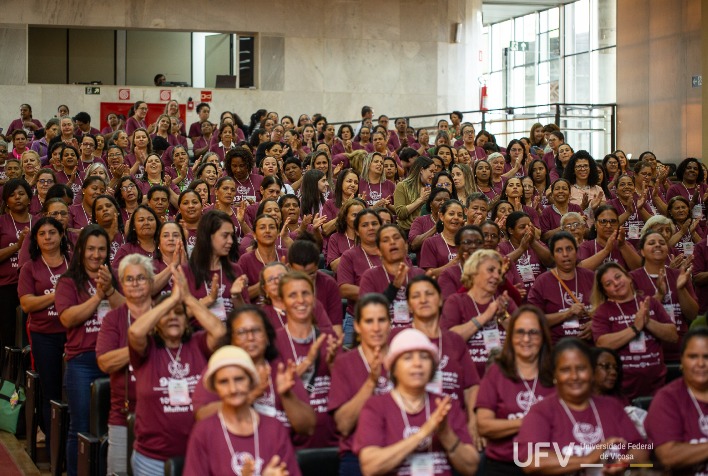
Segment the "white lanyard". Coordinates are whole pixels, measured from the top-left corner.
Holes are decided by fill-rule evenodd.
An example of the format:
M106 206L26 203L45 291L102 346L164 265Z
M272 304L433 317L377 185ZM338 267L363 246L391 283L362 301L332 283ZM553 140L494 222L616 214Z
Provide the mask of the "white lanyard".
M681 182L682 187L683 186L687 193L689 201L690 200L691 200L693 194L691 194L689 190L683 182ZM698 204L702 204L702 198L700 192L698 194ZM694 193L699 190L699 186L698 183L693 187L694 189Z
M399 408L403 422L404 422L405 430L404 435L408 436L412 435L411 431L411 427L408 419L408 415L403 406L402 398L397 390L391 391L391 395L394 401ZM426 421L430 420L430 407L429 396L426 391L425 398L425 403ZM428 451L430 451L432 444L432 439L428 443Z
M364 254L368 264L369 269L371 269L374 267L371 262L367 253L366 252L362 246L361 249Z
M379 197L382 198L382 181L380 181L378 185L379 185ZM369 197L371 197L373 192L372 193L371 185L367 180L367 184L369 191Z
M580 426L573 416L570 410L567 405L562 398L559 398L560 403L567 415L569 419L573 424L573 436L578 440L582 440L583 432L578 431ZM589 403L592 409L596 422L596 428L599 429L600 435L600 439L596 441L591 442L585 441L577 441L582 444L589 443L597 443L597 441L604 441L605 439L604 433L599 415L593 400L594 399L590 398Z
M294 344L293 339L287 326L284 326L284 328L289 340L289 342L293 356L297 364L299 364L298 357ZM315 341L315 330L313 326L309 337L313 344Z
M254 187L251 179L251 175L249 173L248 178L248 180L250 185L250 189L253 190L255 196L255 187ZM234 179L239 185L244 186L244 184L240 181L234 177Z
M283 315L286 313L284 311L273 306L273 310L274 309L282 327L284 328L286 327L285 323L282 318L282 314Z
M623 311L618 302L614 301L620 313L621 317L623 317L625 322L624 322L627 328L631 327L630 326L630 325L627 321L628 317ZM638 313L639 306L636 295L635 293L634 298L635 303ZM636 317L636 313L635 311L635 315Z
M699 416L698 422L699 424L699 428L704 435L708 436L708 416L705 415L701 409L696 398L691 389L687 386L686 388Z
M95 287L92 284L90 280L87 282L89 289L89 293L91 296L96 295L97 291Z
M357 348L360 355L362 361L368 373L371 373L371 369L369 364L366 358L362 349L361 345Z
M524 256L528 259L525 261L530 264L531 260L530 256L530 252L527 248L527 251L523 254L520 256ZM516 250L516 249L511 240L510 238L509 243L510 245L515 252ZM517 263L519 261L518 257L517 259Z
M650 283L654 289L654 291L655 295L658 291L658 290L655 284L654 284L652 276L650 275L649 274L645 267L641 268L643 269ZM670 285L668 278L668 275L665 275L667 289L667 293L669 296L669 303L673 305L672 299L672 295Z
M15 221L14 218L11 213L8 213L13 223L13 226L16 232L16 238L19 239L19 235L20 233L18 229ZM32 226L32 216L30 213L29 218L29 227L31 230Z
M84 213L87 223L87 224L91 224L91 220L87 214L83 205L84 204L81 204L81 208L83 213Z
M440 235L439 235L446 247L448 251L448 257L451 257L453 253L452 252L447 242L441 233Z
M168 370L172 378L179 379L186 377L185 369L188 373L188 366L187 369L181 364L180 360L180 356L183 345L181 342L180 344L175 357L173 357L169 349L166 346L165 349L171 361L168 365Z
M530 387L524 378L519 374L517 369L517 373L528 393L529 399L528 404L529 402L529 407L537 402L537 398L535 392L537 386L538 378L538 373L534 379L532 388Z
M219 410L218 414L223 434L231 456L231 468L235 475L241 475L241 466L239 463L239 455L234 451L221 410ZM259 460L260 462L258 423L256 413L252 408L249 408L253 427L254 449L254 471L256 476L260 476L260 469Z
M219 275L220 279L219 281L220 285L219 288L219 292L221 292L221 289L223 285L223 270L221 266L220 265L219 271ZM205 289L208 296L210 293L210 288L211 284L206 281L204 282L205 286Z
M391 284L391 280L389 274L386 269L384 265L382 263L381 267L384 272L384 273L389 284ZM405 283L407 288L408 282L408 275L406 274Z
M56 285L61 274L56 274L52 273L51 269L44 258L44 256L41 256L42 260L47 268L48 271L50 275L50 281L53 286L57 286ZM68 268L68 266L65 256L64 258L64 263L66 268Z

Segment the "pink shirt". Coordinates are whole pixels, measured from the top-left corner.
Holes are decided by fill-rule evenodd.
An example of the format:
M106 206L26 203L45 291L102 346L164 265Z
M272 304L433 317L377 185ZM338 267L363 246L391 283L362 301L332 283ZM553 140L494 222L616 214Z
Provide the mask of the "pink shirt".
M67 340L65 346L66 361L86 352L94 352L98 333L101 327L105 315L110 309L109 301L104 299L90 318L77 326L67 329ZM87 288L79 291L74 280L67 278L59 278L56 288L55 306L59 315L69 308L83 303L96 293L96 282L89 278Z
M130 315L126 304L109 312L105 317L97 338L96 347L96 354L97 358L109 352L128 347L128 328L136 320L134 316ZM128 411L132 413L135 409L136 397L136 378L131 364L110 373L111 404L108 422L110 425L127 426L126 415L123 411L125 406L126 375L129 379L127 384L128 394L127 399L129 404Z
M354 436L353 451L358 455L362 449L372 446L383 448L396 443L419 430L428 419L428 415L433 413L437 407L435 394L427 393L428 410L424 409L415 414L409 414L401 409L390 394L376 396L369 399L361 410L358 426ZM434 459L434 476L452 476L453 472L443 447L435 435L413 451L412 454L431 453ZM474 444L466 428L466 419L458 403L453 401L447 420L452 430L464 444ZM388 474L393 475L411 474L411 467L410 458L406 458L400 466Z
M350 351L339 354L332 369L332 377L328 403L328 410L334 415L338 409L351 400L362 387L370 375L369 365L359 347ZM389 393L393 386L382 363L380 376L377 381L377 385L374 389L373 395L381 395ZM351 452L355 427L346 438L339 434L339 453Z
M678 442L694 444L703 444L708 442L708 435L705 429L705 425L701 428L700 421L701 416L708 415L708 402L696 400L702 414L699 414L694 402L689 393L684 379L680 378L671 382L658 391L654 397L644 424L648 436L655 448L670 442ZM673 474L681 474L698 476L708 474L708 459L704 459L702 463L694 465Z
M541 442L550 443L557 443L564 455L584 456L592 452L603 440L615 437L623 438L627 443L623 449L609 450L610 453L627 454L628 444L638 445L645 442L625 412L622 404L614 397L593 396L592 400L597 410L598 421L590 404L582 412L567 408L574 420L579 424L577 429L558 399L555 395L547 398L532 407L523 422L515 442L519 447L518 457L519 461L528 461L530 444Z
M656 338L645 328L643 332L646 350L633 352L630 348L631 341L617 350L622 361L623 371L623 392L627 398L631 400L638 396L644 396L653 395L664 383L666 372L661 342ZM621 331L632 325L638 308L639 298L635 298L625 303L619 303L612 301L605 302L596 309L592 322L592 333L595 341L604 335ZM651 297L650 304L650 317L660 323L672 323L661 304Z
M489 367L488 371L481 382L475 409L484 408L494 412L495 418L511 420L523 419L534 405L555 392L554 387L546 387L539 381L518 379L516 382L508 378L501 370L500 366L495 363ZM489 438L486 453L489 458L498 461L513 461L513 446L514 434L504 438L494 439Z
M189 442L187 448L184 471L184 475L219 476L233 474L237 470L240 475L246 460L254 460L256 469L265 468L272 458L277 455L286 466L288 473L293 476L301 476L300 471L288 433L281 423L276 419L261 415L258 424L258 451L256 453L255 436L237 436L227 430L227 436L237 458L235 469L218 414L211 416L197 423L189 436Z
M459 293L451 296L444 303L440 324L441 328L448 330L456 326L469 322L472 318L483 314L493 301L485 304L478 304L466 293ZM496 347L490 337L495 330L499 332L499 347L503 346L506 335L506 330L503 325L496 320L492 320L479 331L472 335L467 342L467 347L471 357L476 366L478 375L484 376L490 349ZM517 306L510 300L507 312L511 315ZM487 336L485 340L485 331Z
M25 295L40 296L55 292L55 285L61 275L67 270L68 262L64 261L57 267L48 267L41 257L36 260L27 262L20 271L17 294L19 298ZM53 303L47 307L43 309L29 313L28 326L30 331L39 333L48 334L65 333L66 330L59 320L59 315Z
M575 300L560 283L550 270L539 276L533 284L527 298L528 303L537 306L546 314L553 314L567 310L575 304ZM594 272L588 269L576 267L574 280L562 280L578 301L582 303L589 312L592 307L590 302L594 281ZM583 325L590 321L590 316L584 316L578 319L568 319L556 325L551 327L552 340L554 344L564 337L577 337Z

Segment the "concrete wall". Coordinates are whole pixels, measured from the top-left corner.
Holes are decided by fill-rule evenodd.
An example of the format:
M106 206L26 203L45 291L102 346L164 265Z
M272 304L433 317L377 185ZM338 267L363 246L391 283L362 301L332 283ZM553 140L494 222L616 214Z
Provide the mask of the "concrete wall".
M245 120L254 110L264 108L288 114L323 112L332 121L356 119L363 104L373 105L376 113L395 115L435 113L455 109L476 109L478 100L478 53L481 49L481 0L296 0L288 2L253 2L241 0L211 0L199 5L198 12L193 1L175 0L166 3L142 0L103 3L86 0L26 0L21 8L6 8L0 28L0 122L4 128L16 116L20 103L27 102L33 106L34 116L43 120L53 116L59 103L67 103L73 113L83 109L97 117L100 101L117 101L117 87L102 86L102 96L85 96L83 86L59 85L27 85L27 26L90 27L125 29L161 29L193 31L254 32L258 35L257 91L214 91L214 112L233 107ZM157 101L159 92L156 87L131 88L131 100ZM173 96L183 103L189 95L199 101L199 89L173 89ZM454 23L463 23L462 42L456 45L452 39ZM196 119L196 112L187 117L188 123ZM118 73L125 66L117 65Z
M701 74L701 3L706 4L705 0L623 0L617 2L617 96L619 125L618 146L636 157L645 150L653 150L659 159L677 162L688 156L702 157L703 142L702 137L702 88L692 88L691 76Z

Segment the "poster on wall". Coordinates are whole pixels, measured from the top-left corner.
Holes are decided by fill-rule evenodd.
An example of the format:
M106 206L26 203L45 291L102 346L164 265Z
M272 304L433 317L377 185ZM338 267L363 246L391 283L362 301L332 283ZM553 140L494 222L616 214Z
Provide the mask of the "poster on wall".
M100 114L101 118L100 125L101 129L108 126L107 119L108 114L112 113L125 116L126 120L129 116L129 112L134 103L128 102L101 102L100 107ZM160 115L165 113L165 103L147 103L148 107L148 112L146 118L146 123L149 125L155 123ZM179 104L179 116L182 121L186 123L186 104Z

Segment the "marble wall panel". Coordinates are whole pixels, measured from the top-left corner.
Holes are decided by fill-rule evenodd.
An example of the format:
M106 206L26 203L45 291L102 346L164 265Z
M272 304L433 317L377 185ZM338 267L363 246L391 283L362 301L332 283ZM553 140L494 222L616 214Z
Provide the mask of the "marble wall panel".
M25 84L27 81L27 29L26 25L0 25L0 64L2 64L2 68L0 68L0 84Z
M260 89L265 90L278 91L283 89L284 85L285 47L285 37L260 36L259 41L260 63L259 71Z
M284 91L299 91L320 92L324 90L325 76L325 40L317 38L286 38L284 53Z

